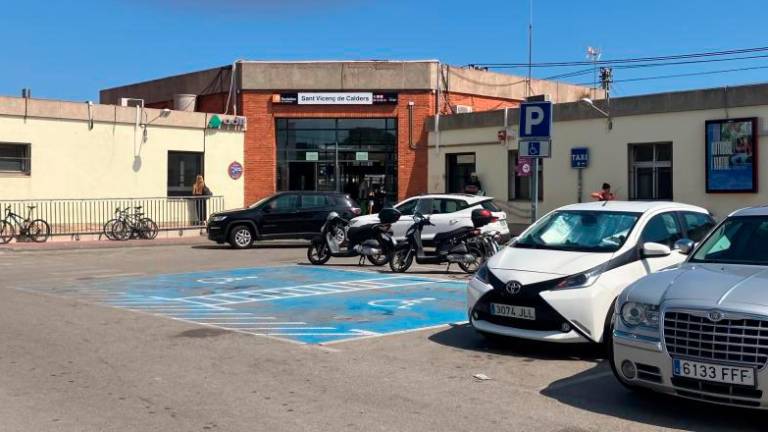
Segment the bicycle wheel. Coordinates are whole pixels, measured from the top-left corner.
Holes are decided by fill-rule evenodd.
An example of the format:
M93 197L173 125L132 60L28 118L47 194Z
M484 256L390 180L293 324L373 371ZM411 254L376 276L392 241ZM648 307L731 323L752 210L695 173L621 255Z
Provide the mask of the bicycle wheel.
M51 229L48 223L45 220L39 219L31 221L27 228L27 234L30 239L34 242L40 243L45 242L49 238L51 233Z
M13 225L12 225L4 220L0 220L0 244L5 244L11 241L15 234Z
M118 219L111 219L104 224L103 229L103 233L108 240L117 240L113 233L113 228L115 223L118 222Z
M151 240L156 238L158 234L158 227L156 223L152 219L148 218L142 218L139 223L139 233L141 238Z
M131 228L126 221L121 220L117 220L112 226L112 234L115 240L127 240L131 236L132 232Z

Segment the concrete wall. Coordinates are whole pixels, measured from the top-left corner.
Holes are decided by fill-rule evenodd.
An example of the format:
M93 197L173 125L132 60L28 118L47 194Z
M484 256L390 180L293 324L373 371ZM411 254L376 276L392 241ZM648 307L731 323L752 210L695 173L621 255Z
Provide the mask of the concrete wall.
M238 63L235 81L238 88L245 91L331 91L335 90L424 91L434 91L438 89L454 93L515 101L523 100L528 95L524 77L479 70L440 65L437 60L415 61L243 61ZM206 95L229 92L231 66L217 68L102 90L99 97L102 103L116 104L120 97L142 98L148 103L171 101L175 93L187 93ZM531 84L535 94L549 94L555 102L575 101L590 93L587 88L559 82L534 79Z
M525 77L473 69L461 68L443 65L443 80L450 92L489 96L494 97L520 100L524 100L528 95ZM553 102L568 102L577 101L583 97L593 95L592 90L585 87L556 81L536 79L531 79L532 94L548 94ZM603 91L599 90L596 98L604 97Z
M590 167L583 172L584 199L588 200L588 194L599 189L602 182L610 182L619 199L627 199L629 191L629 144L661 142L671 142L673 150L673 200L704 206L721 218L737 208L768 203L768 151L758 150L758 193L729 193L707 194L705 186L705 121L724 118L759 117L758 148L765 145L768 132L768 85L729 89L731 98L726 106L720 89L630 98L626 101L616 100L613 106L618 116L613 119L613 129L608 129L606 119L596 117L572 103L555 110L552 159L544 159L544 196L541 213L577 201L577 170L570 169L570 148L587 146L590 150ZM440 146L435 132L430 133L429 169L428 184L430 192L443 192L445 188L445 163L447 153L476 152L476 169L487 192L511 207L515 222L524 222L530 202L508 202L508 180L507 153L509 149L517 149L517 142L513 140L506 144L497 142L497 133L503 126L503 112L488 112L481 115L446 116L441 118ZM643 114L633 115L627 101ZM510 120L517 118L517 110L510 110ZM510 131L516 136L517 129L515 125ZM558 120L564 117L581 119ZM712 93L722 96L713 99Z
M169 150L205 152L205 166L206 182L215 195L224 195L226 208L243 206L244 178L232 181L226 170L232 161L243 162L244 131L204 129L208 115L199 113L172 112L165 116L161 110L146 109L147 141L142 143L142 128L134 128L136 109L102 105L93 105L94 119L93 129L89 130L87 104L15 98L0 98L0 143L25 143L31 146L31 175L0 173L0 197L5 200L24 199L115 198L136 197L162 197L167 195L167 155Z
M231 66L216 68L179 75L107 89L100 90L100 103L114 105L118 104L121 97L144 99L148 103L162 101L172 101L174 94L195 94L199 95L206 94L224 93L229 91L231 75Z

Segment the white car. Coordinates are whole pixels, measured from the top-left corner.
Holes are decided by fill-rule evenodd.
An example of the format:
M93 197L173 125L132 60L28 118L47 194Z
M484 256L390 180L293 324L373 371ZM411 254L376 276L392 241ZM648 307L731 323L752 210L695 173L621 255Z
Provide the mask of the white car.
M643 278L622 292L617 302L613 336L612 368L619 381L631 388L646 388L665 393L719 404L768 409L768 288L768 207L756 207L731 213L690 255L687 261L679 267ZM683 248L693 248L692 243Z
M706 209L672 202L630 202L610 201L569 205L548 213L482 266L468 284L468 311L470 324L481 333L555 342L573 343L588 342L601 343L611 322L614 301L623 289L643 276L683 262L686 256L674 248L677 241L683 239L701 240L715 223Z
M481 228L482 232L500 232L503 241L509 238L509 229L507 223L507 215L493 203L492 197L463 194L429 194L409 198L393 206L402 213L398 222L392 225L392 232L396 240L404 240L407 229L414 223L413 216L417 212L423 215L430 215L430 222L435 225L425 227L422 236L422 240L429 243L437 233L449 232L464 226L473 227L471 215L473 209L484 208L491 211L494 217L498 220ZM350 227L359 224L374 223L378 222L378 214L355 217L350 223Z

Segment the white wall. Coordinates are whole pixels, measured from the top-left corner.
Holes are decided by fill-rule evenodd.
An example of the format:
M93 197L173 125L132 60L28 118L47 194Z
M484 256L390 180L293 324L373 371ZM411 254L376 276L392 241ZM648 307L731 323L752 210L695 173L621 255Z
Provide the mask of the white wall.
M38 199L160 197L167 196L167 156L169 150L205 152L205 169L206 183L215 195L223 195L226 208L242 207L244 194L244 176L235 181L228 176L227 169L232 161L243 163L243 131L207 130L202 128L149 125L147 129L147 141L141 144L141 128L137 132L139 140L134 140L134 124L96 122L93 129L89 131L87 121L45 118L28 118L0 115L0 142L31 144L31 175L9 174L0 173L0 199Z
M589 193L598 190L603 182L611 183L619 199L627 199L629 191L629 168L628 145L632 143L673 142L673 200L704 206L721 218L736 209L747 206L768 203L768 140L765 120L768 116L768 105L736 108L669 113L620 117L613 119L613 129L609 130L605 119L556 122L553 127L553 157L544 161L544 198L540 213L577 201L577 171L570 167L570 148L587 146L590 150L590 167L584 170L584 199L588 200ZM729 193L707 194L705 182L705 121L710 120L741 117L759 117L758 159L758 193ZM429 174L429 192L445 192L445 157L447 153L476 152L476 169L487 192L504 203L507 199L508 172L507 165L507 146L497 143L496 135L502 126L440 131L440 149L436 149L437 137L430 131ZM513 207L526 208L528 203L512 202ZM511 143L510 148L517 148L517 143ZM524 218L518 217L517 222L524 222Z

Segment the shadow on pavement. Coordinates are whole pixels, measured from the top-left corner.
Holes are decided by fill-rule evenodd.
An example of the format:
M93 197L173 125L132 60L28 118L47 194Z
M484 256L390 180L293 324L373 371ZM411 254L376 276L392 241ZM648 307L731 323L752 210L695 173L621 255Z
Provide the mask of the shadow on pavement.
M654 393L633 392L623 387L614 377L600 346L584 344L553 344L511 338L487 337L479 334L468 324L461 324L434 334L428 338L433 342L454 348L515 357L527 362L537 362L551 360L572 360L592 362L595 366L573 376L555 381L542 390L541 394L578 409L662 428L702 431L757 431L768 430L765 426L768 416L767 412L705 404L695 401Z
M249 249L307 249L307 244L286 243L254 243L254 245ZM197 245L191 246L192 249L200 249L215 250L219 249L230 250L239 250L233 248L227 244L217 244L213 244ZM242 250L248 250L247 248Z
M603 362L590 369L570 377L553 382L543 390L541 394L573 407L592 412L659 427L701 431L755 431L766 430L765 425L768 415L760 411L705 404L700 402L655 393L635 392L624 388L614 377L607 362Z
M452 325L449 329L436 333L429 337L430 341L443 345L466 350L479 351L522 358L525 361L533 362L539 360L565 360L598 361L604 356L600 346L585 344L554 344L511 338L483 336L477 332L468 324Z

